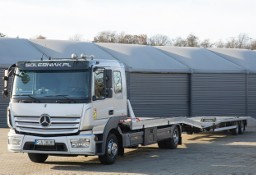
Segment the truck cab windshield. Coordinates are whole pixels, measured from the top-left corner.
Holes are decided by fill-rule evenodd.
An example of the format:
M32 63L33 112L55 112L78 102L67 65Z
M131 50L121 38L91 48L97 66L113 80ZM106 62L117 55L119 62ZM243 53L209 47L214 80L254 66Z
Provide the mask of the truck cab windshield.
M24 98L35 99L40 99L40 101L45 100L52 100L56 102L58 99L63 101L68 100L89 100L89 74L90 74L88 70L79 70L73 71L67 70L63 71L22 71L17 69L15 75L13 87L13 98L17 98L20 99Z

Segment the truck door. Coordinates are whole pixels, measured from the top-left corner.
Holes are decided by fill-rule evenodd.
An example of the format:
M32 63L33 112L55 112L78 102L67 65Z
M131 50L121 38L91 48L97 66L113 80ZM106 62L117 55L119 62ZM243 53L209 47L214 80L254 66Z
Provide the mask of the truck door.
M93 93L93 114L94 120L105 119L112 116L126 116L127 114L127 104L126 87L125 72L120 69L112 70L111 73L111 81L110 81L112 85L108 92L106 92L106 86L108 86L106 80L106 76L104 79L105 74L104 73L105 68L98 68L94 71L93 76L93 86L94 84ZM110 93L111 95L108 94Z
M113 98L107 98L106 91L105 86L106 88L106 82L104 76L104 68L97 68L93 73L93 88L92 92L93 96L93 119L95 120L106 119L114 115L114 108L113 104L114 100Z

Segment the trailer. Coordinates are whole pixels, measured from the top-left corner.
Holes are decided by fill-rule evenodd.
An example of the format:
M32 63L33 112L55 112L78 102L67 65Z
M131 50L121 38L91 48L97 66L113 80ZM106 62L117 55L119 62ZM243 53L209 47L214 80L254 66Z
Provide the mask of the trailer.
M182 144L182 132L186 132L190 134L201 132L206 132L229 131L233 134L242 134L245 130L247 123L246 117L217 117L213 116L195 117L190 118L184 117L177 117L161 118L161 116L157 116L153 118L139 117L135 116L127 96L126 78L124 65L116 60L98 60L90 56L82 55L80 59L74 54L71 59L56 59L29 61L22 61L15 64L5 71L4 82L4 89L3 94L10 97L10 103L7 110L7 119L10 130L8 134L8 150L12 152L18 152L27 153L30 160L37 163L41 163L45 162L49 155L62 156L77 156L79 155L90 156L98 155L101 163L106 164L113 164L118 155L124 155L124 148L141 145L145 146L151 144L158 143L159 148L166 149L175 149L178 145ZM8 89L8 83L10 76L13 80L12 92L10 93Z
M188 134L199 133L211 132L230 131L233 135L242 134L243 134L247 125L247 121L248 117L239 117L233 116L235 117L225 116L202 116L200 117L193 117L189 118L185 117L181 117L161 118L138 118L140 119L136 123L128 122L131 130L141 129L144 128L161 126L166 125L178 124L182 126L182 131L188 133Z

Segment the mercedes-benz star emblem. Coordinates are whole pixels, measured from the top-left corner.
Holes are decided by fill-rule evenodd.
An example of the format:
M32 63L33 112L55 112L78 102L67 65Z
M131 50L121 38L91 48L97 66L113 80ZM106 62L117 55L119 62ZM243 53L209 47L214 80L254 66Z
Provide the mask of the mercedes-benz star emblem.
M42 116L41 114L40 121L41 126L46 127L48 127L51 123L51 119L49 115L45 114L43 114Z

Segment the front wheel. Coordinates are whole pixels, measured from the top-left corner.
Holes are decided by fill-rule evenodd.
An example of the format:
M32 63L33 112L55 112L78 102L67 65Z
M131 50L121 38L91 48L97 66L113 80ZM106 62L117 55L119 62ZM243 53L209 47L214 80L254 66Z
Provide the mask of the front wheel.
M117 157L118 153L118 141L116 135L112 133L110 133L107 138L105 149L105 153L104 155L100 155L99 158L100 162L103 164L113 164L115 161Z
M28 153L28 156L31 161L37 163L44 163L48 157L48 155L46 154L40 154L32 153Z

